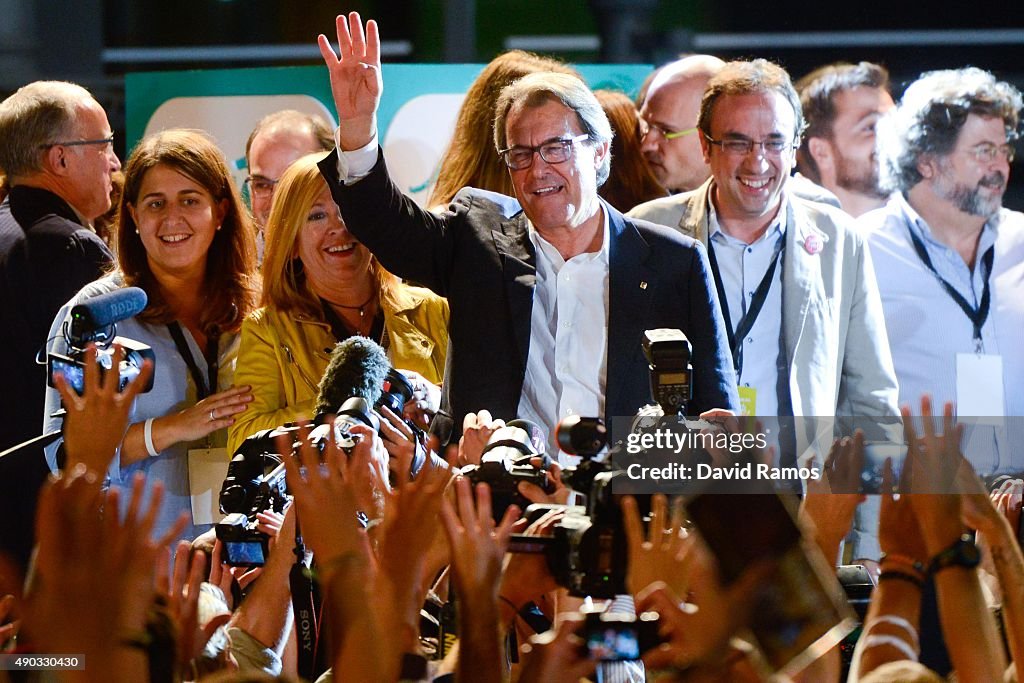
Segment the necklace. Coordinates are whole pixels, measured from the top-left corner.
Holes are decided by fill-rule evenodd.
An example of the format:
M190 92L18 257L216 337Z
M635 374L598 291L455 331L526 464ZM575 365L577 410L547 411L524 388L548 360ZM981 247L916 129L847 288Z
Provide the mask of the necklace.
M331 301L328 300L328 303L333 306L348 310L358 310L360 319L365 318L366 308L374 299L377 293L372 291L367 300L361 304L356 306L342 304Z

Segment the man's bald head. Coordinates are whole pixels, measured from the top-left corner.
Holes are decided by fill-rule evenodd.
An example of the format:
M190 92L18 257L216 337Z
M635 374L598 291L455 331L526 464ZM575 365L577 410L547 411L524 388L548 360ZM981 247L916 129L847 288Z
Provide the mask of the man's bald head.
M246 146L246 157L250 178L250 196L254 217L260 229L264 227L270 212L274 188L288 166L300 157L320 151L329 151L334 147L333 133L326 121L319 117L292 110L284 110L269 115L260 121L251 133Z
M695 189L709 177L710 171L704 161L695 128L701 100L706 84L724 65L723 61L711 55L691 55L661 67L649 86L640 112L648 131L643 140L643 152L652 170L662 185L674 193Z

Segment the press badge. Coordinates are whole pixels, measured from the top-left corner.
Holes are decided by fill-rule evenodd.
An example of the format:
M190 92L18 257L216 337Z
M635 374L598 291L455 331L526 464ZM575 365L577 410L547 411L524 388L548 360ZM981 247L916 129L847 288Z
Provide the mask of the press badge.
M227 473L230 458L226 448L202 448L188 450L188 463L191 507L194 525L209 525L220 521L223 516L219 509L219 494Z
M956 411L958 415L972 417L971 423L999 426L1004 424L1005 409L1003 375L1003 362L1001 356L993 354L960 353L956 355Z
M756 409L757 391L755 387L745 386L737 386L740 404L741 414L744 416L757 416Z

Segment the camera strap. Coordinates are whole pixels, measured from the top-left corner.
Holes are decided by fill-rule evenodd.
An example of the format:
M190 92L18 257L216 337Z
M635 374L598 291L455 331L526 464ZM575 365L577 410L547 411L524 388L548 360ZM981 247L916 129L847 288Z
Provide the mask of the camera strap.
M185 337L179 321L172 321L167 326L179 354L185 363L196 387L197 401L205 398L216 391L219 368L219 359L218 354L219 336L213 335L208 336L207 345L204 355L208 369L208 378L204 379Z
M707 247L710 264L723 315L737 380L739 381L742 371L742 342L753 326L767 298L781 254L785 248L786 236L782 235L778 238L770 265L751 298L749 308L739 321L734 332L729 307L712 240L708 238Z
M983 269L982 277L984 284L981 300L976 308L970 305L962 295L946 280L936 270L924 245L920 238L912 229L908 229L915 250L922 263L927 267L942 286L951 299L958 305L971 322L973 326L973 337L976 347L976 351L980 353L982 346L982 329L988 317L990 306L990 277L993 266L994 256L994 245L989 247L982 257L981 262Z

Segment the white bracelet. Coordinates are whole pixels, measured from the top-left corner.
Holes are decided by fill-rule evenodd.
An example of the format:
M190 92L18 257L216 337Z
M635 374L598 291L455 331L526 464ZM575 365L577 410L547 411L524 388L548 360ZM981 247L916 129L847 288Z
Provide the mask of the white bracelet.
M152 437L152 431L153 423L155 418L148 418L144 424L144 443L147 451L150 457L155 457L159 455L159 451L155 447Z
M919 656L912 646L908 644L905 640L895 636L880 634L868 636L864 641L863 649L866 650L876 646L888 645L898 650L904 655L904 659L912 661L918 662Z
M887 623L904 629L911 637L911 645L918 648L919 639L918 632L909 621L899 616L883 614L875 617L875 623Z

